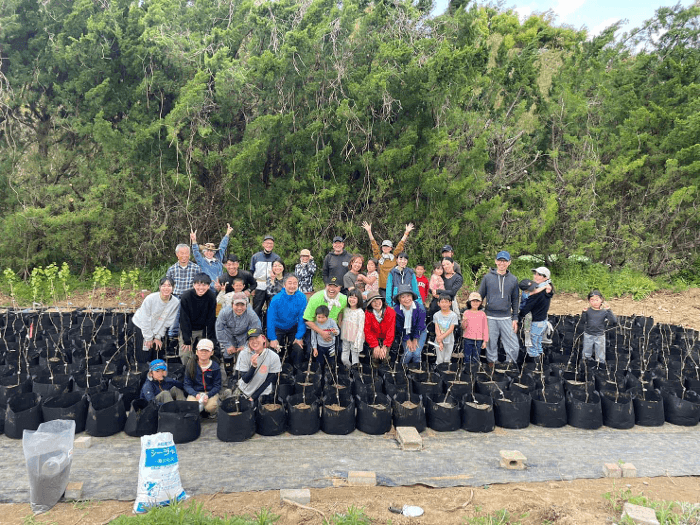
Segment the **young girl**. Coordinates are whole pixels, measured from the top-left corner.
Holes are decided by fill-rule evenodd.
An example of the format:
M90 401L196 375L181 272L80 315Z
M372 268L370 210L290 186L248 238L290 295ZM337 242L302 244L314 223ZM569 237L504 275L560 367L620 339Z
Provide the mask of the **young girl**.
M344 365L349 368L351 365L359 364L359 355L362 349L364 341L364 330L365 314L363 310L363 301L362 294L357 290L353 290L348 295L347 302L348 306L343 311L343 315L341 327L342 352L341 359Z
M472 292L469 296L467 304L467 310L464 312L463 317L464 357L465 363L472 362L479 362L479 355L482 348L486 348L489 337L488 326L486 315L482 309L482 298L478 292Z
M198 401L200 406L200 412L205 411L211 416L215 417L219 402L219 396L222 386L222 379L220 366L213 354L214 345L210 339L200 339L197 345L196 358L190 359L186 367L184 383L184 389L187 394L187 401Z
M438 299L438 290L444 290L443 269L441 261L434 264L433 269L432 275L431 275L428 288L429 288L429 293L434 299Z
M377 269L377 265L378 263L376 259L372 258L367 261L367 273L363 280L365 284L365 288L363 294L363 299L367 300L366 299L370 293L379 291L379 275Z
M444 293L439 295L438 304L441 310L434 314L433 319L436 336L435 341L439 346L436 352L436 364L449 363L451 360L454 344L454 331L455 327L459 322L459 317L452 310L452 299L448 294Z

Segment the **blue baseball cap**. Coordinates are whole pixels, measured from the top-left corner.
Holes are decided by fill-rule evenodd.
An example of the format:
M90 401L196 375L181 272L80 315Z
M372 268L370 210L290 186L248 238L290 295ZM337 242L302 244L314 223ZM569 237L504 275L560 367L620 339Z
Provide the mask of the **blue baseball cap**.
M165 361L161 359L156 359L156 360L151 361L149 371L167 370L167 367Z
M497 253L496 260L498 260L502 259L508 261L512 260L511 259L511 257L508 251L501 251Z

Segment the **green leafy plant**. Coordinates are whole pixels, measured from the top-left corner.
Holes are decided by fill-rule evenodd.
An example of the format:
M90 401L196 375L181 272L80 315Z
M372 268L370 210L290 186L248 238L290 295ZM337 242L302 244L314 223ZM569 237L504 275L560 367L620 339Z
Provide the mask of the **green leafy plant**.
M323 520L325 525L371 525L372 521L365 513L363 508L359 508L352 505L345 514L335 514L327 520Z

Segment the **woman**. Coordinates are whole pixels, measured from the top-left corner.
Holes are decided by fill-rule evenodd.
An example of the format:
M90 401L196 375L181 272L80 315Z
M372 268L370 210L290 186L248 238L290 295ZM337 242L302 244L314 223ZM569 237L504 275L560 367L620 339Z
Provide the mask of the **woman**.
M364 257L358 254L353 254L349 262L349 268L343 278L343 288L349 292L356 290L364 291L364 277L360 272L364 263Z
M222 387L222 378L220 365L213 355L213 342L208 339L202 339L197 343L196 358L189 360L186 369L184 381L184 389L188 396L186 401L199 401L200 411L206 411L211 417L215 417L219 402L219 393Z
M412 223L406 224L403 236L394 250L392 241L385 239L382 243L380 248L375 239L372 232L371 224L363 220L362 227L367 233L370 239L374 258L378 259L379 287L379 291L383 297L386 292L386 285L389 272L397 265L396 258L400 253L404 251L404 245L410 233L415 227Z
M157 354L162 348L162 340L168 327L173 326L180 306L179 299L173 296L174 282L170 277L165 277L160 280L159 291L148 295L130 321L127 333L133 336L136 362L144 363L149 362L156 358Z
M389 351L394 342L395 332L396 312L392 309L387 307L385 300L378 292L373 292L367 297L364 328L365 336L365 341L371 349L372 359L372 365L376 367L383 362L387 362L389 357Z
M267 304L269 305L270 300L281 291L284 285L284 279L285 265L281 260L277 260L272 263L271 270L271 274L267 279Z
M300 262L295 267L295 273L299 282L299 290L306 295L307 301L314 294L313 283L313 279L317 269L316 263L314 262L313 257L308 249L302 249L300 253Z
M460 314L459 307L456 301L456 297L463 284L463 276L456 272L454 260L450 257L444 257L442 260L444 288L436 291L438 296L442 293L448 294L452 300L452 309L459 316ZM428 319L432 321L432 317L439 309L438 300L434 298L430 306L428 313Z

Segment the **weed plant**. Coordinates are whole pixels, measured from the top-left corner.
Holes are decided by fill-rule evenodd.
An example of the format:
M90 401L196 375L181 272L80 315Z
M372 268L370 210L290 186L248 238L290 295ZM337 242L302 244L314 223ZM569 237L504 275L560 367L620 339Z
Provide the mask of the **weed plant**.
M129 525L133 524L146 525L271 525L279 521L279 516L274 514L268 509L263 509L252 516L228 516L221 518L212 515L212 513L204 509L203 504L194 502L187 504L181 502L163 507L154 507L145 514L134 516L122 516L111 522L115 525Z
M618 515L622 513L624 503L628 502L635 505L651 508L655 511L657 519L661 525L700 525L700 505L682 502L655 501L650 499L643 495L634 495L630 489L621 489L621 490L604 493L602 497L608 501L614 513ZM620 519L620 524L629 525L635 524L628 516Z

